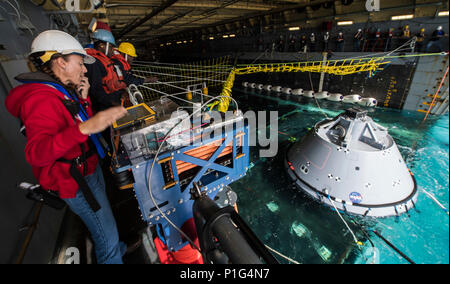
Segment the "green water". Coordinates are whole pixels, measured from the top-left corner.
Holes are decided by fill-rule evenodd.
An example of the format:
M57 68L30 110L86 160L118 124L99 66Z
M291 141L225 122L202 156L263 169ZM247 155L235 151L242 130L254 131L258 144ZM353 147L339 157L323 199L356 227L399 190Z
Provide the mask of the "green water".
M242 110L279 110L279 154L273 158L259 158L259 148L251 147L251 167L246 177L232 184L233 188L239 196L239 212L265 244L300 263L364 263L371 262L372 252L371 239L377 253L375 262L386 263L408 263L405 259L398 255L370 230L376 230L416 263L449 263L449 216L421 191L423 189L431 193L447 208L449 204L449 140L449 116L429 119L419 128L423 118L423 114L378 108L369 108L369 114L376 122L389 129L409 167L416 177L420 191L416 209L402 216L380 219L344 216L357 237L365 245L360 248L355 244L351 235L336 212L315 202L302 193L295 187L285 171L282 162L286 146L305 135L311 126L327 117L332 118L353 105L320 100L320 109L314 101L307 98L299 104L278 98L268 97L265 93L257 94L234 90L233 97L237 99ZM364 231L352 221L353 220L363 225ZM281 263L289 263L284 259L277 257Z

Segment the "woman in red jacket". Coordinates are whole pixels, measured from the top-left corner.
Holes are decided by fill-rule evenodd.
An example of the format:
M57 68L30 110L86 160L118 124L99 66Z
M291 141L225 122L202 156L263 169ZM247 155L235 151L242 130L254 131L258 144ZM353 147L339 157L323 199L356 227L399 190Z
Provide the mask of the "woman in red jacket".
M119 241L116 224L105 191L105 185L101 169L98 164L98 155L103 156L104 152L96 134L106 129L116 120L124 116L127 111L122 107L114 107L98 113L93 117L88 93L90 85L85 75L86 69L84 65L95 61L92 57L88 56L78 41L67 33L53 30L40 33L32 43L30 58L40 72L20 74L16 79L24 83L11 91L5 102L8 111L13 115L20 118L25 127L27 142L25 149L26 159L31 164L35 175L43 188L55 191L84 222L92 235L94 242L98 263L122 263L122 256L126 249L125 245Z

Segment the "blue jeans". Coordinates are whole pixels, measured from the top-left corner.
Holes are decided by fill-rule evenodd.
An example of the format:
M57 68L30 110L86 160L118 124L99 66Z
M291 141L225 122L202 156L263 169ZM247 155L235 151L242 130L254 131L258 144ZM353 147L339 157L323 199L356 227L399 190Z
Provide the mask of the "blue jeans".
M443 49L440 40L434 41L430 40L427 45L426 47L426 51L427 53L432 52L442 52ZM432 48L435 47L437 48Z
M116 224L105 190L105 184L101 168L98 166L95 172L91 175L84 177L89 186L94 196L101 207L100 211L93 212L86 200L81 190L78 190L75 198L62 199L67 203L71 210L81 218L91 234L94 244L98 264L122 264L122 257L126 250L126 245L119 241L119 236Z

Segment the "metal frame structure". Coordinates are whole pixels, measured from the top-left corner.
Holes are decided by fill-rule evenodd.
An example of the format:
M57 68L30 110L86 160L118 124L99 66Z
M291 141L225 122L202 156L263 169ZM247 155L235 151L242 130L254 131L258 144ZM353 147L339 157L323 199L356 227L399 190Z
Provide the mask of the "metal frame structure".
M200 182L207 192L208 196L212 199L229 184L245 176L249 162L249 131L248 126L237 122L233 122L233 128L228 131L188 146L170 152L166 152L158 156L150 180L149 176L153 158L131 167L135 180L134 189L143 220L152 225L157 225L159 237L171 251L177 251L187 244L180 235L160 213L156 206L160 208L164 215L172 221L177 227L182 228L183 224L193 217L192 208L193 202L190 198L190 190L195 182ZM189 163L198 167L198 171L187 185L180 185L180 176L177 170L177 161ZM208 144L217 143L218 147L209 159L201 159L190 156L188 152ZM232 167L223 166L216 161L223 150L232 145ZM170 162L171 170L173 174L173 182L167 185L164 179L163 166L165 162ZM154 204L149 192L148 179L151 183L152 194L157 204ZM238 139L241 139L242 146L238 152ZM119 172L130 169L126 167L116 170Z

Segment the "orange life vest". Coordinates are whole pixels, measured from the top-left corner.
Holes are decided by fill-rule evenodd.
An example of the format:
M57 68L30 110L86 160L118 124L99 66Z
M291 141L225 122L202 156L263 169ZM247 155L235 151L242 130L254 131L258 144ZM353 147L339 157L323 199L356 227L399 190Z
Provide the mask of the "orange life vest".
M131 70L131 66L130 65L125 58L121 54L117 52L110 58L118 60L122 65L124 69L125 72L129 72Z
M116 67L113 61L101 52L90 48L85 50L90 55L94 57L100 62L101 62L104 67L106 71L106 76L102 78L102 84L104 89L107 94L113 93L120 90L125 90L127 87L124 81L124 77L120 69Z

